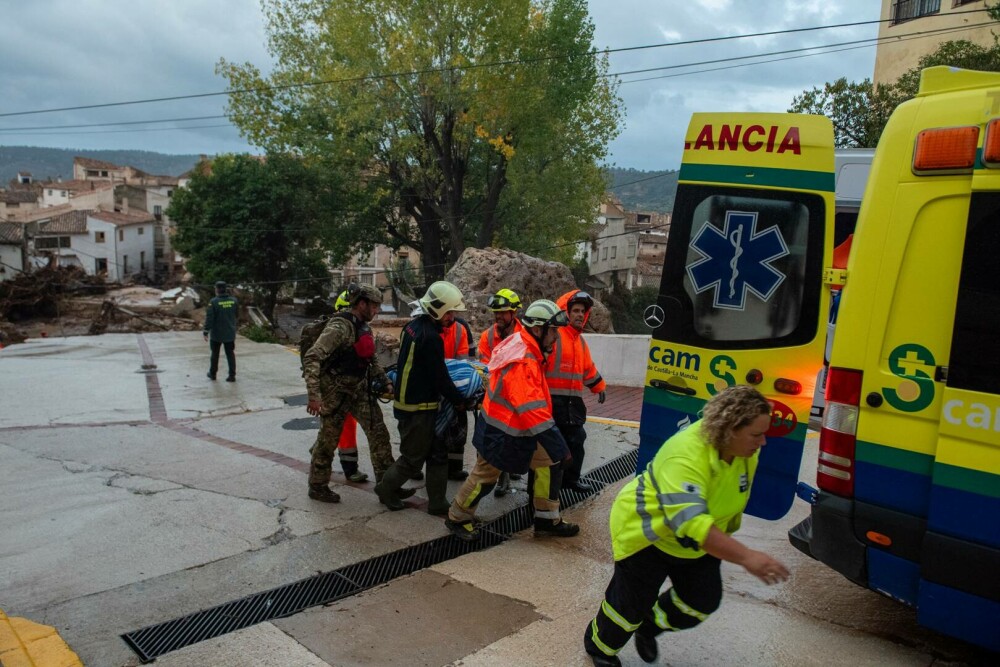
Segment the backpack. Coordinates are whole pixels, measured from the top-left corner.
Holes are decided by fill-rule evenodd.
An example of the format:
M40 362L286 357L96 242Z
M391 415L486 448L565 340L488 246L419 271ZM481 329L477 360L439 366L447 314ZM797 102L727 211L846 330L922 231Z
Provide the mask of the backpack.
M304 356L315 343L324 330L329 320L329 316L325 315L303 326L300 331L299 345L300 365L300 369L304 373Z

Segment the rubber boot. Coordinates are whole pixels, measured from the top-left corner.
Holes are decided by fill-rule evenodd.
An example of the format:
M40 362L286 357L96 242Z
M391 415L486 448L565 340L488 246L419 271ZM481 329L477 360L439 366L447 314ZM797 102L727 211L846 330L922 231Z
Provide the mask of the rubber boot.
M382 478L374 489L381 503L393 511L403 510L405 507L400 497L399 492L403 484L407 482L409 478L399 469L398 464L393 464L384 474Z
M446 497L448 477L448 465L434 465L428 464L426 467L426 482L425 487L428 498L428 513L434 515L445 515L450 507L450 503Z
M458 481L463 481L468 477L469 473L463 469L463 462L459 460L449 460L447 467L448 471L447 476L449 480Z

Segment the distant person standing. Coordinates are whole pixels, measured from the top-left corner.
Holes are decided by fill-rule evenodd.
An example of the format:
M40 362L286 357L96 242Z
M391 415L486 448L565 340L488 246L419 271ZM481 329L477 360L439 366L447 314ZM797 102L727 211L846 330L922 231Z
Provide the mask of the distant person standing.
M223 281L217 281L215 285L216 296L212 299L207 309L205 323L203 329L203 338L210 343L211 354L210 359L210 368L207 374L208 380L216 380L219 362L220 348L224 348L228 367L228 374L226 381L235 383L236 375L235 350L235 341L237 329L238 300L228 293L227 284Z

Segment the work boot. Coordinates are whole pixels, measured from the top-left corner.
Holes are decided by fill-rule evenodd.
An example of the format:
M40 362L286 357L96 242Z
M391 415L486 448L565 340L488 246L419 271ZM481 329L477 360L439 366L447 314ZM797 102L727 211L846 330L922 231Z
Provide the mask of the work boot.
M636 652L643 661L647 663L652 663L656 662L658 655L658 645L655 637L646 636L640 632L635 632L634 637Z
M216 375L210 372L206 374L206 377L210 380L215 381L216 379Z
M621 667L622 664L620 660L617 656L608 656L601 654L588 654L590 657L595 667Z
M322 502L333 503L340 503L340 495L334 492L325 484L309 484L308 498Z
M564 485L568 488L578 493L585 494L593 492L595 488L590 483L581 479L579 479L571 483Z
M355 471L349 474L345 474L348 480L353 483L365 483L368 479L368 475L359 471Z
M467 479L470 473L462 469L458 469L456 470L449 470L447 477L448 480L459 481L463 481Z
M534 536L571 537L576 536L579 532L579 525L560 520L545 519L537 518L534 521Z
M439 508L444 507L446 512L448 507L450 507L450 503L446 498L448 475L448 469L447 465L432 465L428 464L426 467L426 481L425 488L428 499L428 511L432 513L431 508Z
M478 540L480 536L478 528L471 522L457 522L450 519L445 519L445 525L448 530L459 539L465 542L473 542Z
M374 489L381 503L393 511L404 510L405 506L402 502L402 485L408 480L399 468L397 464L393 464L383 475L381 480L377 483Z
M226 378L226 382L234 382L236 381L236 377L232 375Z
M446 516L450 508L450 502L429 501L427 511L428 514L436 516Z

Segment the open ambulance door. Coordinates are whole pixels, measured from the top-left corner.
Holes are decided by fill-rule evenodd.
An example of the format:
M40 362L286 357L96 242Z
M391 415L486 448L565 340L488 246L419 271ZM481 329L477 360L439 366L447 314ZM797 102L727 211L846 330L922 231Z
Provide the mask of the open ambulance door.
M823 359L830 297L834 204L834 156L832 124L825 117L788 114L725 114L694 114L688 129L658 298L660 324L653 332L648 360L640 434L638 469L643 469L669 437L698 418L702 405L719 390L734 384L752 384L772 402L774 416L752 488L747 513L769 520L784 517L793 502L816 378Z

